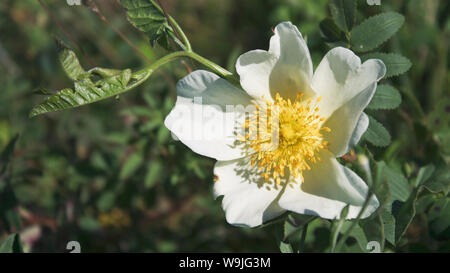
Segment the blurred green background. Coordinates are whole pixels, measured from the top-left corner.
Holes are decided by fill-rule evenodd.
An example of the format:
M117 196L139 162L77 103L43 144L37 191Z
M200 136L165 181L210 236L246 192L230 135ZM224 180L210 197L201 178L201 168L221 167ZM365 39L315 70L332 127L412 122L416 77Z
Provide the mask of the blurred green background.
M65 252L66 243L73 240L79 241L83 252L279 252L272 227L256 229L237 228L227 224L219 201L212 199L213 160L197 155L179 142L173 140L162 122L176 101L176 81L187 74L186 64L194 70L202 67L190 61L170 63L156 73L142 86L117 98L75 109L28 118L31 108L42 100L42 96L33 94L34 89L44 87L50 90L58 90L72 85L59 65L54 37L58 37L76 49L83 66L89 68L93 66L140 69L168 52L159 47L151 48L146 38L127 21L125 12L117 0L96 0L98 7L111 24L121 31L148 59L143 58L94 12L85 6L70 6L63 0L49 0L43 1L59 23L72 38L68 37L37 0L1 0L0 6L0 152L16 135L20 134L10 165L8 177L0 177L0 239L13 232L20 232L25 251L35 252ZM372 113L389 129L393 141L388 148L371 148L377 159L381 159L410 177L417 175L417 169L443 156L448 162L450 117L448 47L450 39L449 0L410 0L382 1L382 6L368 6L365 1L357 1L361 18L392 9L406 16L406 23L391 41L382 46L388 51L398 52L410 59L413 65L409 72L390 81L402 92L403 102L397 110ZM306 37L316 67L328 49L320 35L318 23L329 15L327 0L232 0L164 0L164 6L183 28L196 52L233 71L236 58L242 53L256 48L267 49L272 27L282 21L291 20ZM422 204L401 245L387 247L388 251L403 252L450 251L449 230L435 232L432 225L436 219L449 219L448 197L437 196L433 208ZM311 224L307 237L306 251L321 252L329 245L329 222L318 219Z

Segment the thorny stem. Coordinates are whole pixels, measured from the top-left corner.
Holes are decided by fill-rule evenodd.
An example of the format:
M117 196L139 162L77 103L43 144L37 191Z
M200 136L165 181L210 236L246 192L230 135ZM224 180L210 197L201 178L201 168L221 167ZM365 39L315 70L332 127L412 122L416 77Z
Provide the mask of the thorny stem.
M192 51L192 48L188 38L187 37L182 29L176 21L176 20L169 15L162 4L159 0L157 0L158 4L160 7L163 13L174 32L174 33L178 40L182 40L184 44L184 48L182 44L177 43L183 50L188 51ZM186 68L188 72L189 73L193 72L192 71L191 67L186 63L187 62L182 61L183 64ZM191 59L191 65L194 66L194 65Z
M199 62L207 67L227 80L234 84L238 84L237 80L232 73L211 61L191 51L179 51L168 54L155 62L149 66L141 70L134 73L134 76L140 79L130 85L128 89L134 88L146 80L147 80L150 75L158 68L163 65L172 61L180 57L188 57L193 59Z
M186 51L192 51L191 45L187 37L180 26L178 24L172 17L168 15L164 7L159 0L157 0L158 4L160 7L163 13L178 39L182 40L183 41L185 46L186 46Z
M182 39L186 47L187 52L188 51L192 51L192 48L190 43L187 37L180 26L178 24L172 17L168 17L170 18L169 22L173 23L174 26L177 31L181 36Z

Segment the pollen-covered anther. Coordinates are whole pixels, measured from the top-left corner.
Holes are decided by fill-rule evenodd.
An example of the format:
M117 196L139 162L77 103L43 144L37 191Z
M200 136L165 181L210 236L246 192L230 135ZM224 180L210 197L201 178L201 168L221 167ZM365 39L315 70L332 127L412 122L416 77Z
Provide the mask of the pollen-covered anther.
M282 180L288 175L303 180L303 171L311 169L311 165L322 161L318 156L320 150L326 150L329 145L329 142L323 140L322 132L330 132L331 130L327 127L321 127L326 118L320 116L318 104L322 98L311 99L303 100L304 94L299 92L294 101L282 98L279 93L276 93L274 102L264 99L265 107L257 106L254 115L246 120L243 125L247 130L248 135L241 139L246 141L255 152L251 157L251 165L256 167L267 182L272 178L278 186L282 184ZM278 141L274 143L273 134L278 135ZM279 123L274 125L274 122Z

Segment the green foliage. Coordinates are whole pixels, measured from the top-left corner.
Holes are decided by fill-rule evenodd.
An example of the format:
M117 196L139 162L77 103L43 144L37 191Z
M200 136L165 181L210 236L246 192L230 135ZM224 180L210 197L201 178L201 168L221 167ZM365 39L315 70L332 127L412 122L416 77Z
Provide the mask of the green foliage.
M350 41L352 45L353 49L359 52L365 52L370 51L374 49L393 36L399 29L403 24L405 20L404 16L398 13L394 12L385 12L387 13L382 13L367 19L357 26L351 31L351 37Z
M439 158L436 165L428 165L424 167L419 170L416 182L417 186L421 186L425 188L429 191L433 193L443 193L444 195L448 195L450 188L450 171L445 161Z
M140 167L144 160L142 154L138 151L129 156L123 166L120 173L120 179L126 179L128 178Z
M391 138L389 133L382 124L375 120L373 117L369 116L369 125L367 131L363 134L363 138L372 144L379 147L383 147L387 146L391 142Z
M397 200L402 201L406 201L411 193L410 186L406 178L400 173L389 167L382 161L377 163L380 170L378 170L379 174L378 179L384 180L388 182L390 194L390 203Z
M11 185L11 168L8 167L11 166L11 162L16 145L19 139L19 135L15 135L6 146L0 155L0 218L7 221L6 226L6 230L21 229L21 222L19 217L14 209L18 201L16 195L15 195Z
M324 38L325 42L331 47L336 46L345 46L345 42L341 42L346 40L345 39L345 33L339 29L339 28L334 21L334 20L328 18L320 22L319 26L322 38Z
M66 48L62 48L59 54L59 60L66 74L71 80L76 81L84 75L88 77L90 76L85 74L88 73L83 69L76 55L73 51ZM49 92L44 92L42 93L46 94Z
M22 249L20 242L19 235L17 234L11 234L2 241L0 243L0 253L21 253L23 252Z
M367 252L367 248L368 241L364 231L359 224L356 224L352 229L349 235L350 237L355 239L356 241L356 247L351 248L350 246L346 245L344 245L345 248L340 250L343 252ZM348 221L344 222L340 230L340 234L345 234L351 228L352 222L353 221Z
M420 188L416 188L409 198L401 206L398 210L394 215L396 223L395 228L395 239L398 244L401 238L405 233L408 227L411 223L416 213L416 204L418 196L422 189Z
M330 243L331 247L331 251L332 253L335 252L338 236L340 233L346 218L348 214L349 209L349 205L346 205L341 211L339 218L339 220L335 221L332 223L331 234L331 239Z
M162 9L156 4L154 0L121 0L121 5L126 9L129 22L148 36L150 43L152 47L158 44L164 48L169 49L169 38L178 41L171 26L168 21Z
M14 151L15 146L19 138L19 135L16 135L15 137L10 140L10 141L6 146L0 155L0 175L3 175L6 171L10 160Z
M82 68L74 52L68 49L64 49L59 53L59 58L62 66L68 77L74 81L74 89L67 88L60 91L56 94L49 97L43 102L32 109L30 117L50 112L77 107L99 101L107 98L116 96L132 88L149 74L143 73L136 73L132 74L130 69L126 69L122 71L118 71L100 68L94 68L87 72ZM95 81L91 78L98 75L101 79Z
M276 237L279 242L279 247L281 252L286 253L300 253L304 251L304 246L307 229L309 224L318 218L314 216L304 215L300 215L292 213L289 213L281 218L282 222L282 226L281 231L276 233ZM272 224L279 222L276 219Z
M450 239L450 197L442 197L444 198L437 199L430 209L430 215L429 219L430 223L430 228L433 236L439 238L446 240Z
M375 93L371 101L367 107L367 109L379 110L394 109L398 107L400 105L401 101L401 96L398 90L396 89L392 86L385 84L380 84L382 85L378 85Z
M395 219L391 212L387 209L383 209L379 214L380 214L380 223L382 223L383 232L385 237L387 241L393 245L395 245Z
M257 252L261 251L306 252L328 252L333 238L337 238L335 252L368 252L367 241L378 241L383 252L449 252L449 222L448 113L449 101L446 97L448 68L447 51L448 22L444 1L386 1L380 6L360 5L354 15L350 1L331 1L328 7L334 8L327 19L327 0L311 1L181 1L165 7L187 29L198 52L219 62L233 64L238 55L249 49L263 48L273 26L282 21L291 20L307 38L313 62L316 66L330 47L343 46L362 53L361 59L380 58L386 64L388 74L380 83L367 111L371 118L370 127L363 139L388 146L363 148L358 146L341 160L368 182L380 203L380 208L368 218L343 222L337 234L337 221L287 213L256 229L235 228L227 224L219 201L214 200L211 193L213 160L196 155L172 138L162 122L175 103L175 82L187 73L186 68L199 69L191 62L175 62L154 74L152 81L135 87L139 91L94 105L28 120L29 110L42 96L30 96L34 87L46 85L48 89L39 88L34 94L53 96L60 105L64 105L64 94L49 92L71 84L85 86L84 93L95 97L96 83L112 78L111 89L122 90L120 80L126 69L86 68L87 63L119 68L140 67L147 65L123 39L93 13L83 6L71 8L63 1L54 1L48 6L76 41L70 45L77 51L63 50L60 56L61 69L56 61L53 35L68 39L35 0L18 1L6 0L0 7L0 81L2 88L0 95L0 150L4 151L0 164L0 233L9 243L8 251L18 251L17 242L22 241L24 252L64 252L68 234L80 242L85 250L91 252ZM130 21L146 32L151 44L166 47L172 39L183 49L161 10L152 1L128 1L131 7L136 3L150 5L141 11L130 7L127 12ZM154 62L168 52L157 46L152 48L127 21L125 13L115 1L104 5L98 0L100 10L133 44ZM389 10L401 11L406 20L399 30L400 16L372 24L367 34L360 31L375 13ZM353 151L357 157L367 156L372 160L369 170L364 169L358 160L352 160ZM269 232L278 227L280 236L275 242ZM375 129L379 120L390 132ZM67 100L79 99L76 94L66 93ZM136 80L131 72L127 87ZM365 35L360 41L355 35L358 31ZM42 113L56 109L47 105ZM150 22L148 30L140 22ZM359 51L356 42L363 46L364 51ZM392 77L407 72L401 78Z
M294 253L293 249L291 245L282 241L280 241L279 244L279 248L281 253Z
M357 8L356 0L331 0L329 3L330 10L334 21L339 28L344 32L349 33L352 29L356 21L356 6Z
M384 241L384 238L393 245L398 244L408 229L417 213L418 200L421 195L423 198L431 194L435 194L440 192L444 193L450 187L450 172L446 166L441 162L440 167L436 168L431 164L420 169L416 178L416 184L412 191L410 183L402 174L387 166L385 162L381 161L379 162L373 162L376 167L376 175L375 179L377 184L385 182L389 191L388 198L377 212L379 223L372 224L374 220L366 220L363 225L366 232L372 239ZM445 223L449 223L446 217L446 203L442 200L443 204L438 207L444 207L443 217L439 221L437 225L440 232L446 229ZM433 188L434 192L426 186L427 181L441 181L433 185L440 185ZM383 195L383 190L379 191Z
M284 222L283 239L283 241L288 241L290 240L302 230L308 223L312 221L316 218L315 216L303 215L289 214L286 218Z
M152 164L149 167L146 173L145 177L144 184L147 189L152 188L157 182L160 174L163 170L163 165L158 161L157 161Z
M382 60L386 67L386 73L385 77L387 78L400 75L408 71L410 68L412 64L411 64L410 60L405 57L395 53L371 53L369 54L363 55L361 59L364 61L368 59L378 59Z

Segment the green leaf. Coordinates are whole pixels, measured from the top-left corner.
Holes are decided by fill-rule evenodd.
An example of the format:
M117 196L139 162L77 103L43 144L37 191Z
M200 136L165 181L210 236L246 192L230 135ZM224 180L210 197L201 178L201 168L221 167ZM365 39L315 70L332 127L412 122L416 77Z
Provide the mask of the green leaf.
M375 93L371 101L367 107L369 109L394 109L398 107L400 105L401 101L401 96L398 90L393 87L389 85L381 84L383 85L378 85Z
M393 215L391 214L389 210L385 209L384 209L380 212L381 220L383 221L383 225L385 238L387 241L393 245L395 245L395 219Z
M362 52L366 52L374 49L393 36L403 24L405 19L401 14L394 12L385 12L369 18L353 29L351 33L351 37L350 41L352 46L355 51Z
M361 221L361 227L366 237L366 241L374 241L379 242L383 252L384 244L385 239L390 243L395 246L395 218L387 208L385 208L377 211L377 217L372 217L365 219ZM367 251L367 243L364 249Z
M94 218L89 216L81 216L79 219L79 227L84 230L89 231L96 231L100 229L101 227L100 223Z
M322 37L328 45L332 47L335 46L346 46L344 42L346 39L345 35L338 27L332 19L327 18L327 19L322 20L319 25L320 33Z
M288 241L295 235L304 228L305 225L309 224L312 220L316 219L316 217L315 216L303 215L291 213L288 216L284 222L284 228L283 241Z
M265 228L270 226L274 226L278 227L277 232L276 231L275 236L277 240L283 240L283 226L281 225L276 225L282 222L283 222L290 213L291 212L286 212L272 219L267 221L260 225L254 228L255 229L260 229ZM173 173L172 175L171 173L171 179L173 180L177 180L176 182L172 181L172 185L177 183L179 179L178 174Z
M437 195L430 194L426 194L418 198L416 205L416 213L426 213L427 210L435 203L438 198L437 199Z
M369 151L371 167L375 170L374 187L374 191L380 203L380 207L377 211L378 217L370 217L362 221L363 225L362 226L366 234L368 240L373 241L377 241L381 243L386 240L395 246L395 219L391 212L392 202L399 199L404 200L409 197L410 191L408 183L404 177L391 169L382 161L376 162Z
M11 234L5 239L1 242L0 243L0 253L22 253L23 251L20 243L20 239L18 234Z
M286 243L282 241L280 241L279 246L281 253L292 253L294 252L292 246L288 243Z
M368 116L369 118L369 125L367 130L364 134L363 136L365 140L366 140L372 144L379 147L384 147L390 144L391 138L389 132L380 123L370 116Z
M448 230L450 231L450 197L442 197L444 198L437 199L431 208L428 216L428 220L430 224L431 230L434 235L441 235L441 234L445 236L445 231Z
M151 118L154 114L155 111L145 106L132 106L134 107L130 107L121 111L121 114L124 115L142 116Z
M436 169L436 168L433 164L429 164L419 169L419 171L416 180L416 186L422 185L423 184L431 178Z
M145 176L145 178L144 182L145 188L149 189L149 188L153 187L160 177L163 172L163 168L162 164L158 161L155 161L150 164L150 165Z
M22 228L22 224L20 215L18 214L16 210L12 209L10 209L4 212L4 217L8 225L16 230L21 230ZM0 206L0 216L3 209L2 206L4 205ZM13 196L11 197L14 199L17 197ZM9 194L13 194L15 193L11 193ZM2 201L3 203L3 198Z
M306 231L308 224L318 217L306 215L301 215L293 213L285 213L281 215L258 227L258 229L269 226L274 226L275 236L276 239L281 252L284 253L297 253L303 249L304 238L303 235L307 235L304 231L301 236L297 236L301 230ZM275 224L281 222L280 224Z
M366 246L367 246L368 241L364 232L364 231L359 224L356 224L351 231L349 235L349 236L354 238L356 241L361 252L367 252ZM351 221L346 221L343 225L340 231L341 234L345 234L350 227L352 223Z
M112 97L129 90L135 86L138 82L149 75L146 73L139 72L132 74L130 69L121 70L115 70L100 68L94 68L87 72L82 69L73 51L64 48L59 55L62 66L68 77L74 80L74 89L66 88L60 91L56 94L49 97L43 102L32 109L30 117L50 112L77 107L99 101L107 98ZM103 77L94 82L91 78L94 74Z
M419 181L418 185L427 188L431 192L435 193L442 192L446 195L450 192L450 169L446 163L443 159L439 159L438 163L437 163L436 167L432 166L427 166L418 171L419 173L417 179Z
M127 10L128 20L132 24L138 29L146 34L149 38L150 43L152 47L157 43L161 46L167 49L169 44L168 42L169 38L176 39L173 30L164 14L163 10L152 0L121 0L121 5Z
M412 65L409 59L401 55L394 53L382 53L376 52L378 53L372 53L361 56L362 61L370 59L378 59L382 60L386 67L386 72L385 79L393 76L397 76L404 73L408 71Z
M329 5L331 14L333 19L336 24L342 31L346 32L350 32L354 25L356 21L356 0L330 0Z
M401 174L387 166L383 161L378 163L383 166L382 171L383 169L382 179L385 179L389 183L389 187L391 202L398 200L403 202L407 200L411 193L410 187L408 182L406 178Z
M62 50L59 54L59 60L66 74L70 79L74 81L78 80L80 76L86 75L87 72L83 69L76 55L72 50L66 49L62 49Z
M112 77L121 73L123 72L121 70L106 68L94 67L88 71L88 73L93 74L95 74L103 78Z
M120 179L126 179L130 177L142 164L144 159L141 153L139 152L135 152L128 157L121 170L120 175Z
M0 156L0 175L4 173L6 170L9 162L13 153L15 145L16 145L17 141L19 138L19 134L17 134L14 138L10 140L2 152Z
M416 181L417 187L411 192L410 186L404 175L389 167L382 161L376 163L376 183L387 186L382 192L377 194L383 209L378 211L383 223L383 228L385 239L389 242L394 245L401 239L416 214L418 196L422 193L424 189L436 193L448 190L450 178L449 170L445 162L441 159L436 167L432 165L428 165L420 169ZM373 219L366 219L364 225L364 229L371 240L376 238L379 229ZM387 195L389 200L385 206L386 201L383 201L379 198L385 198ZM427 206L422 203L420 210L425 210ZM441 226L439 230L443 230Z
M291 215L289 215L284 222L284 229L283 240L285 241L289 239L291 237L296 234L301 230L301 226L298 226L293 220Z
M102 193L100 197L97 201L96 204L99 210L104 212L109 210L113 207L116 200L116 195L114 191L110 190Z
M384 208L385 206L390 205L390 198L391 200L390 193L389 184L385 178L384 180L384 171L385 163L378 162L374 159L373 155L366 146L365 151L369 159L370 165L370 169L373 170L374 174L372 177L372 182L371 187L378 200L380 204L380 208Z
M383 179L383 177L384 167L377 164L377 173L377 177L380 177L379 183L378 181L376 187L374 190L374 192L376 196L380 203L380 208L386 207L386 206L390 207L392 202L391 201L391 191L389 186L389 182L385 179ZM379 171L382 173L378 173Z
M445 160L440 159L435 168L429 165L421 169L416 180L418 183L418 187L416 187L406 202L402 203L394 215L396 222L396 242L398 242L405 233L409 225L416 214L416 204L419 196L423 191L424 189L432 193L442 192L446 195L448 194L450 185L450 172ZM441 221L434 227L439 231L445 230L445 228L441 226Z

